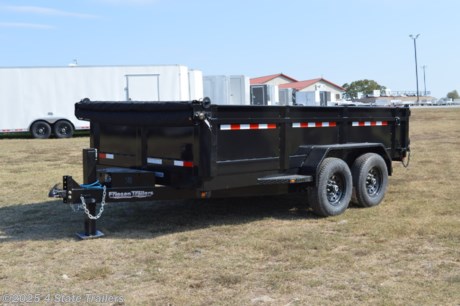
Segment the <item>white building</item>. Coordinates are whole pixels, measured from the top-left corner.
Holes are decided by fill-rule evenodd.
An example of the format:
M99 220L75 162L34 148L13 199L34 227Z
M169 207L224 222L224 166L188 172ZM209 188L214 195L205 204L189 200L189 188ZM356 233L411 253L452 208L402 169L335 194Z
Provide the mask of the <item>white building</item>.
M280 90L287 89L293 89L296 93L296 103L308 105L317 105L326 106L330 102L334 103L341 100L344 92L345 94L345 89L323 78L318 78L304 81L300 81L281 73L277 74L271 75L251 79L251 85L262 84L277 85ZM301 101L305 100L305 104Z

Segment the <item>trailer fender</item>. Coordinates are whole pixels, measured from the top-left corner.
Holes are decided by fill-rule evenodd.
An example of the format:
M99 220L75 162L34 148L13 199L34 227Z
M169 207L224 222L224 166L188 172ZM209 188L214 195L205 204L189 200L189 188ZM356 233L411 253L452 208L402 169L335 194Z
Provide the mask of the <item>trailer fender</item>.
M382 143L358 143L356 144L347 144L325 145L299 146L299 150L305 157L297 168L299 169L298 173L304 175L312 175L315 179L315 183L317 185L320 166L325 158L332 157L339 158L345 161L350 168L355 160L360 156L366 153L375 153L380 155L385 161L388 170L388 174L391 175L392 169L391 158Z

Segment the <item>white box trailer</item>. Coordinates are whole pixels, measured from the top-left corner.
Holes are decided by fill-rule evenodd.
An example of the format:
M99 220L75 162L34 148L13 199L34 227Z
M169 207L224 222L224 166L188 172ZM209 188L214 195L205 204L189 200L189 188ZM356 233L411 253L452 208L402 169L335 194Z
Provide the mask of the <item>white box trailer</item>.
M35 138L48 138L52 134L59 138L72 137L74 130L89 129L88 122L78 120L74 114L74 104L87 97L92 100L123 101L187 101L203 99L203 83L201 70L190 70L184 65L151 65L149 66L80 66L58 67L34 67L0 68L0 133L30 132Z
M295 94L296 98L295 99L297 105L310 106L320 106L319 95L318 97L317 91L304 91L306 92L297 91Z
M205 96L210 98L213 104L226 105L250 105L250 100L249 92L250 82L249 77L241 75L232 75L228 76L224 75L216 75L212 76L203 76L203 91Z
M254 85L250 85L251 99L251 105L279 105L279 88L277 85L263 84L258 84Z
M295 103L296 93L296 89L290 88L285 88L283 89L279 89L279 104L282 105L294 105Z

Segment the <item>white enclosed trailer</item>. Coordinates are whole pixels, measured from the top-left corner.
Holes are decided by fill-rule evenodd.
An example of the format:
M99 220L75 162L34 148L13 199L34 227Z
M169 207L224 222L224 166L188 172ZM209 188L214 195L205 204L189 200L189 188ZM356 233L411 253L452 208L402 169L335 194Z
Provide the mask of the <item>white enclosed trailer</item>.
M203 98L203 84L201 70L189 70L186 66L178 65L152 65L150 66L80 66L58 67L34 67L0 68L0 133L30 132L35 138L47 138L52 134L59 138L72 137L74 130L89 129L88 122L78 120L74 114L74 104L84 98L88 98L92 100L127 101L188 101Z
M256 84L250 86L251 98L251 105L279 105L279 88L277 85L263 84Z
M249 77L241 75L232 75L228 76L224 75L216 75L212 76L203 76L203 88L204 96L209 97L213 104L226 105L250 105L250 92L249 94L250 82Z
M296 103L297 105L312 106L320 106L319 95L314 91L307 91L303 92L299 91L295 93L296 99L295 97Z
M284 89L279 89L279 104L282 105L294 105L296 102L295 97L296 99L296 90L292 88L282 88Z

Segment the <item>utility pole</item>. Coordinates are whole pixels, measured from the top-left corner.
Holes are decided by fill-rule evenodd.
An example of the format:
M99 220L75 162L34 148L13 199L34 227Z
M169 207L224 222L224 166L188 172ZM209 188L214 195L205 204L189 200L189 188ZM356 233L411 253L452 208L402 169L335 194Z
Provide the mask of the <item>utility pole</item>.
M411 34L411 35L408 36L412 39L413 39L414 46L415 62L416 80L416 88L417 102L415 103L419 104L419 93L418 76L418 71L417 56L416 39L421 35L419 34L415 35L415 36Z
M422 68L423 68L423 72L424 86L424 96L427 96L426 83L426 81L425 70L427 66L425 65L423 65Z

